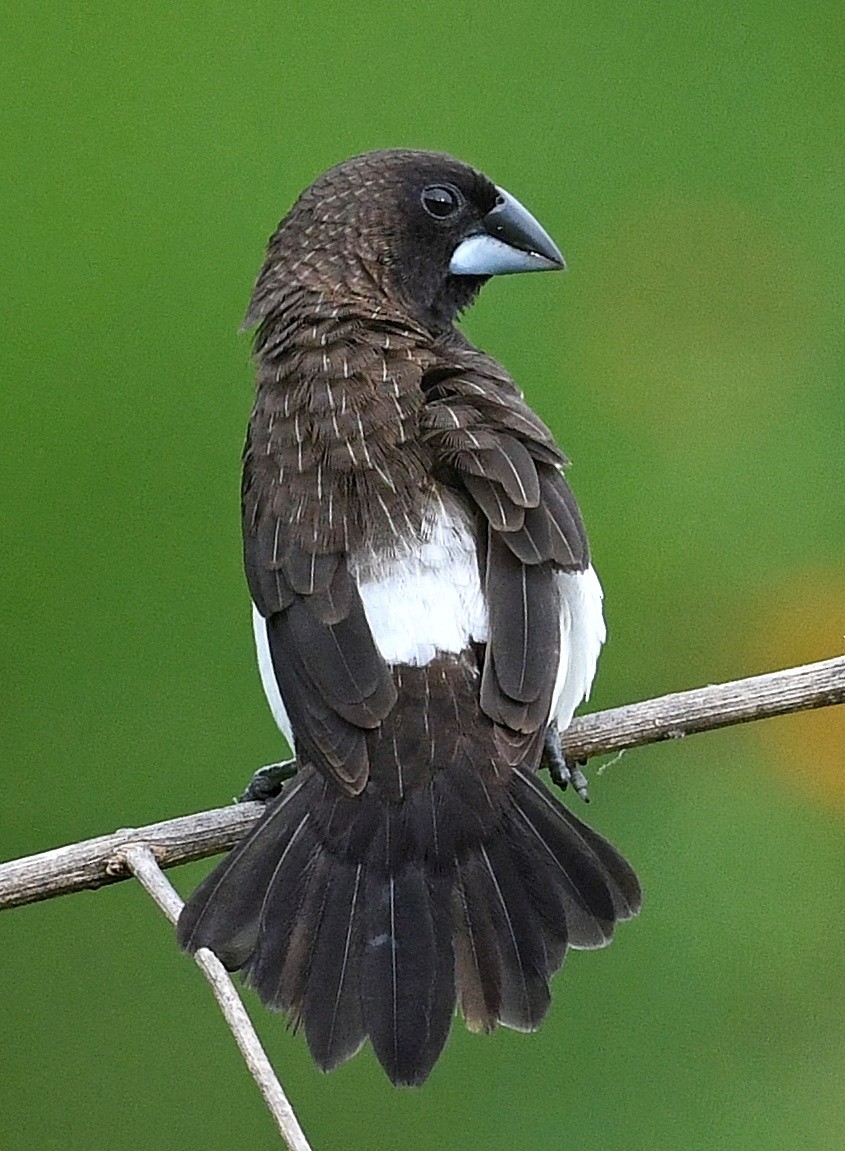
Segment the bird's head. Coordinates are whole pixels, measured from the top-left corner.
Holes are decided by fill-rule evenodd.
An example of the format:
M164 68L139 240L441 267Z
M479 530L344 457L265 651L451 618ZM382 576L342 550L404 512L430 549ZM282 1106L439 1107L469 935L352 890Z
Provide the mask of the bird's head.
M254 325L299 292L316 293L335 302L404 311L410 319L435 332L449 327L490 276L505 273L561 269L565 266L560 251L540 224L516 199L477 170L445 154L407 150L369 152L332 167L305 190L270 240L267 258L256 285L246 323Z

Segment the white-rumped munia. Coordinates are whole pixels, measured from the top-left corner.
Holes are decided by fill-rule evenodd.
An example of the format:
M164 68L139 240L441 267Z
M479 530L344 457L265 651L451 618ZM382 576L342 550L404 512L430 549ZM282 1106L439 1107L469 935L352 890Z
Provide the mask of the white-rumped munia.
M604 633L602 598L577 503L562 473L567 460L506 371L456 330L455 321L492 274L563 268L563 258L548 234L518 201L470 166L442 154L397 149L365 154L329 170L305 191L272 236L245 322L256 327L257 395L245 446L242 496L244 555L261 677L274 717L295 751L297 769L248 835L193 893L178 923L183 948L212 948L230 969L240 969L264 1002L302 1027L317 1065L333 1069L369 1040L392 1082L417 1085L426 1078L443 1048L457 1006L473 1030L537 1028L550 1006L549 982L570 948L595 948L609 943L616 923L637 913L642 898L635 874L616 849L564 807L537 776L545 748L560 781L568 777L556 739L590 689Z

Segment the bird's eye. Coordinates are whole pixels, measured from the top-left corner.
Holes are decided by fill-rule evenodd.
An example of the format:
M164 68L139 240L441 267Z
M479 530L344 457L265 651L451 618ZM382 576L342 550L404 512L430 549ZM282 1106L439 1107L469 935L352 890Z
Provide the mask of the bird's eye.
M431 185L424 189L421 196L423 206L429 215L440 221L454 214L462 205L462 196L456 188L448 185Z

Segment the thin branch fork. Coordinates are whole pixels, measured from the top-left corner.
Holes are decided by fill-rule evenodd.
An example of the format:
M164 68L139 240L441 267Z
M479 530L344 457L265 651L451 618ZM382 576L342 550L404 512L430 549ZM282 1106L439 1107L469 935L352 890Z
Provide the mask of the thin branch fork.
M595 756L736 724L845 702L845 655L832 659L759 676L669 695L576 718L562 736L563 752L570 763L579 763ZM167 867L226 851L239 841L259 817L264 807L258 803L241 803L108 835L0 864L0 910L112 883L132 876L126 862L126 849L136 842L151 846L159 867Z
M311 1151L310 1146L282 1087L262 1046L233 982L220 960L209 949L201 948L194 954L194 959L207 980L244 1058L246 1064L257 1084L278 1129L290 1151ZM171 922L175 925L183 904L181 898L163 874L152 850L146 843L134 842L123 850L123 862Z

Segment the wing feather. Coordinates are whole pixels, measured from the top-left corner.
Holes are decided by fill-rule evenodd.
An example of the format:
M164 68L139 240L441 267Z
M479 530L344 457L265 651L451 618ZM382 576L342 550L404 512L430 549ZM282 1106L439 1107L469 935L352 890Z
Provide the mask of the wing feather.
M547 723L560 661L560 590L554 574L560 571L583 571L589 564L589 548L577 504L561 471L567 462L542 420L526 406L518 389L499 365L472 349L457 349L451 375L442 365L422 384L426 393L425 438L433 453L435 472L464 492L487 530L478 550L486 563L485 590L489 615L489 631L480 691L481 708L498 724L497 747L511 765L532 760L538 755L538 735Z

